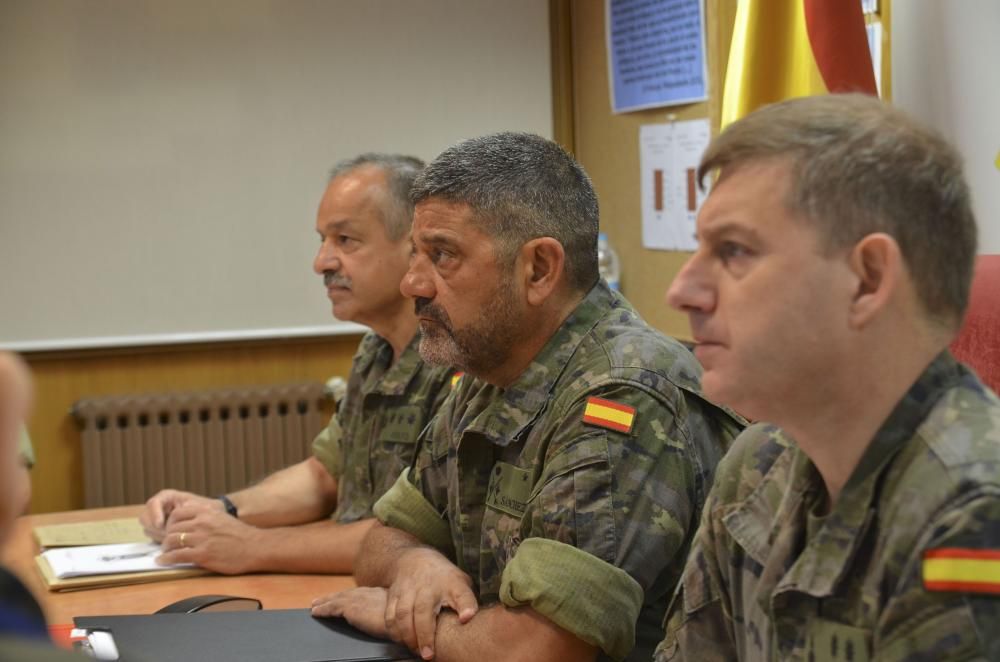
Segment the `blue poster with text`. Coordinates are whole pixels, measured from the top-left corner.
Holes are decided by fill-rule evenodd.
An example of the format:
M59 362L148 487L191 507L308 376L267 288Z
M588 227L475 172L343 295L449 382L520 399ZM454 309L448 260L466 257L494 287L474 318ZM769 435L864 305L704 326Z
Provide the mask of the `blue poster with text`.
M609 73L613 112L619 113L648 108L696 102L707 98L703 8L701 0L606 0Z

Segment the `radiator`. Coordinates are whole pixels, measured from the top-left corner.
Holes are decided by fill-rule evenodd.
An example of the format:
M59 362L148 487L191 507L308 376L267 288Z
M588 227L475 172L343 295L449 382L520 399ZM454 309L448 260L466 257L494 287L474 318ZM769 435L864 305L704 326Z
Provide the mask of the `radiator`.
M72 411L81 428L86 508L141 503L162 488L168 487L214 496L238 490L283 467L301 461L310 454L313 437L327 424L329 400L321 382L205 391L95 397L78 400Z

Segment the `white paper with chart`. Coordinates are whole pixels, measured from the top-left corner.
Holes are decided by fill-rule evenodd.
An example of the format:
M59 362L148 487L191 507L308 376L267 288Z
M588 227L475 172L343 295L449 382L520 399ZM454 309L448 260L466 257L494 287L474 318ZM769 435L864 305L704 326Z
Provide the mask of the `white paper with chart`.
M643 247L655 249L692 251L697 247L694 237L696 217L706 194L699 189L696 179L697 165L710 140L710 127L707 118L651 125L640 126L640 158L642 226Z

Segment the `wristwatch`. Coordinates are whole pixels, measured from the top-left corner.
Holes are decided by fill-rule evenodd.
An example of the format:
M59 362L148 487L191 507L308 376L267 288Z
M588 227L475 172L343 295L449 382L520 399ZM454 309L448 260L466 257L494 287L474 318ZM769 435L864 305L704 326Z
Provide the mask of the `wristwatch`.
M223 494L216 497L218 499L222 502L227 513L234 518L238 518L238 510L235 504L231 500L228 496Z

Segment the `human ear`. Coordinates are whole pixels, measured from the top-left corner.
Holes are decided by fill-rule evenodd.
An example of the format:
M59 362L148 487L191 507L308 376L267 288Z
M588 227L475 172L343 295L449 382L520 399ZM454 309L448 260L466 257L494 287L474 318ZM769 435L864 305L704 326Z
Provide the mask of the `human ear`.
M893 237L884 233L873 233L864 237L851 249L848 261L849 267L856 279L856 286L852 296L849 319L852 328L859 329L869 324L889 303L899 286L905 266L899 245Z
M529 305L536 306L540 305L548 299L562 280L565 261L565 250L559 241L551 237L539 237L524 244L521 249L522 264L525 276L525 288Z

